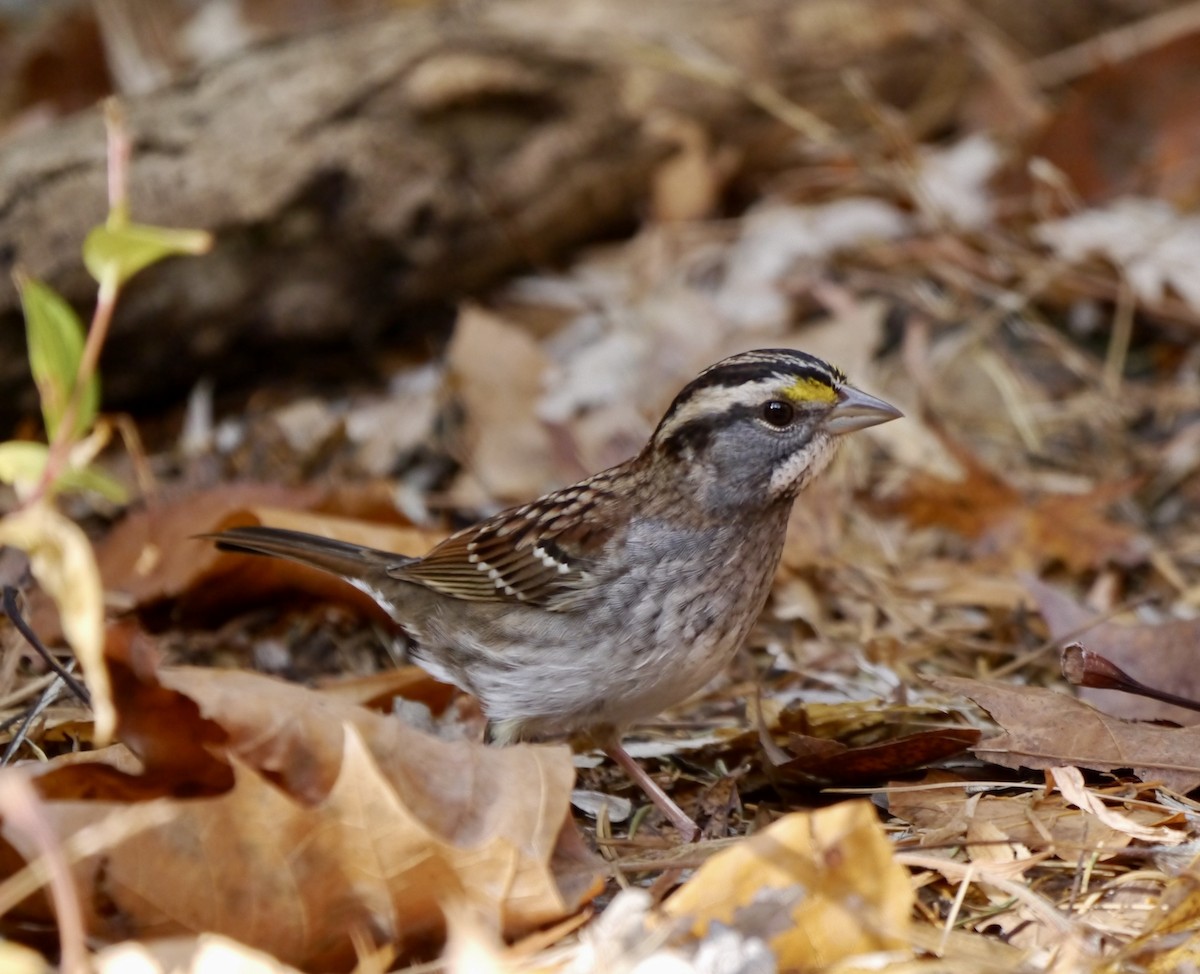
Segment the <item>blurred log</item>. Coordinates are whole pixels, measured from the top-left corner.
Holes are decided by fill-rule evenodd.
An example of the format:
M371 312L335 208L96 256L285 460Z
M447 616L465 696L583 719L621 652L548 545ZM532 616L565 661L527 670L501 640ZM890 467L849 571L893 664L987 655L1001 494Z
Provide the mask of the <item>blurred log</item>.
M805 138L870 126L870 113L848 95L843 73L853 67L877 96L935 127L953 118L974 67L953 18L921 0L614 0L601 4L555 0L498 0L483 4L403 10L336 30L261 46L126 105L135 145L131 182L134 215L140 222L211 228L219 240L212 255L160 265L135 280L124 297L102 367L108 407L182 396L201 373L245 381L305 349L310 364L333 348L371 350L384 335L415 334L463 295L486 287L516 268L554 262L571 246L635 224L657 166L672 149L663 118L684 117L739 151L743 172L779 165ZM89 309L94 289L77 256L83 236L104 214L104 136L97 111L0 146L0 389L0 430L31 405L17 300L8 271L17 264L54 285L81 309ZM1106 25L1096 8L1121 5L1089 3L1089 30ZM1070 6L1022 3L1027 13Z

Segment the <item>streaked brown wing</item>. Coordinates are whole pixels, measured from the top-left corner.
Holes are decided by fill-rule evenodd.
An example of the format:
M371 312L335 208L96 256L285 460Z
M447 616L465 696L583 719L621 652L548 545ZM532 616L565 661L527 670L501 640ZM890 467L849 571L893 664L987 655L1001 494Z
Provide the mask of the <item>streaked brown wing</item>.
M510 601L557 610L569 609L574 597L593 583L594 558L607 539L612 526L602 526L604 519L591 516L610 499L604 488L607 479L595 478L587 483L568 488L533 503L501 514L449 537L420 560L391 568L388 574L461 599L500 602Z

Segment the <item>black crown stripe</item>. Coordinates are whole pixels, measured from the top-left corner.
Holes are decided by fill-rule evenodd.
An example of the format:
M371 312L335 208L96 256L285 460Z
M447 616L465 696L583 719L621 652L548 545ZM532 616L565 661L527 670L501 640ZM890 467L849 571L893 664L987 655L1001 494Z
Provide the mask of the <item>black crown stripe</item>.
M731 387L746 384L781 374L825 384L834 387L846 380L841 371L806 353L784 349L768 349L732 356L707 369L681 390L659 424L659 429L689 400L698 392L705 389Z

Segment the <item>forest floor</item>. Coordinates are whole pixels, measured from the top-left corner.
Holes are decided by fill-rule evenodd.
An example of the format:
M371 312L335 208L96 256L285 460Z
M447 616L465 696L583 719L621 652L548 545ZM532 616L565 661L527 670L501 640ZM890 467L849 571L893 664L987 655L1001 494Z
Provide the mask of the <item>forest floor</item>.
M128 511L78 497L63 505L92 531L110 621L105 642L118 742L93 749L92 713L11 629L1 630L0 712L16 775L0 778L0 904L11 957L38 966L17 944L61 943L106 971L195 969L200 956L249 970L654 971L1175 971L1200 965L1200 802L1200 665L1200 232L1190 154L1195 79L1155 49L1070 76L1021 133L995 100L947 140L906 142L904 119L880 113L873 152L829 150L776 175L747 206L714 211L730 180L730 158L699 138L661 170L652 205L632 236L582 249L560 268L531 271L463 304L441 355L381 352L387 381L275 382L239 399L200 386L177 413L140 420L149 455L106 454L104 468L145 492ZM799 348L839 365L855 385L899 406L905 418L850 437L833 468L800 496L767 609L734 664L699 696L631 732L628 749L703 829L687 846L610 761L561 746L486 747L477 704L406 663L406 642L368 598L303 568L220 553L197 536L248 523L287 527L419 555L460 525L618 462L638 449L677 390L724 354L764 346ZM45 643L63 641L51 603L32 591L21 609ZM1106 136L1116 89L1125 92L1125 132ZM1008 63L1011 83L1038 89L1035 68ZM1191 51L1200 39L1188 33L1157 42ZM1164 86L1179 95L1168 112L1154 102Z

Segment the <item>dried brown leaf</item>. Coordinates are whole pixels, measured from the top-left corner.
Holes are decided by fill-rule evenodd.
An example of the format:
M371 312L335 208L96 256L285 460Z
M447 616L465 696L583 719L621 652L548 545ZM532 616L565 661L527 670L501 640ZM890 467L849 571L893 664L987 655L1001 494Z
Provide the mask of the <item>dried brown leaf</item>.
M74 875L88 909L86 924L91 935L109 941L132 935L148 938L213 931L266 951L286 963L319 969L342 968L355 957L349 935L357 928L379 941L415 944L437 939L443 931L443 905L463 901L498 930L515 934L566 915L580 904L566 900L553 874L550 857L564 818L550 814L549 804L563 811L570 764L539 757L534 776L521 775L523 795L487 796L485 801L519 801L527 824L522 839L473 819L454 822L450 809L434 829L421 819L368 752L359 734L347 727L338 777L328 795L315 806L300 801L234 758L235 786L222 796L174 802L176 814L168 825L144 832L75 865ZM64 838L120 807L106 803L62 802L48 808L52 826ZM27 857L35 852L6 830L3 835Z
M1186 836L1182 831L1159 825L1151 825L1138 821L1132 816L1108 806L1097 793L1087 787L1081 772L1076 767L1060 767L1050 769L1050 775L1064 799L1093 816L1110 829L1137 839L1162 845L1176 844L1183 841Z
M187 668L124 672L119 660L114 664L123 731L163 793L201 797L159 798L175 812L169 824L143 832L76 864L75 879L88 905L87 929L101 941L215 931L266 951L289 964L327 969L353 962L352 931L366 931L373 940L409 946L442 936L442 908L451 901L464 904L501 934L514 935L571 913L596 892L594 863L583 851L568 808L573 769L567 748L523 746L501 749L429 738L401 722L327 695L251 673ZM51 761L37 781L44 794L48 822L60 839L126 806L113 781L139 777L103 764ZM1 832L20 855L30 855L20 836ZM230 783L222 790L221 769Z
M228 610L245 604L255 604L287 592L303 592L320 599L348 605L391 626L391 620L372 598L324 571L284 559L248 557L242 554L218 552L210 540L191 538L182 544L195 556L193 570L179 594L178 611L187 615L203 615L211 608ZM402 555L422 555L445 536L444 532L351 519L328 514L271 507L253 507L230 512L209 529L201 526L194 534L245 526L260 525L305 532L378 548Z
M1091 813L1067 804L1060 794L1040 791L1014 795L976 795L967 793L970 782L963 780L961 789L941 787L926 789L901 785L889 794L888 809L892 815L915 826L921 846L952 846L966 843L973 827L986 822L1006 841L1026 849L1047 850L1068 862L1077 862L1081 851L1109 853L1126 847L1133 840L1128 832L1108 825ZM1151 826L1161 821L1163 816L1152 809L1137 807L1123 813L1140 826ZM931 783L954 780L948 774L936 772L924 780Z
M1005 732L972 748L979 757L1006 767L1048 768L1067 765L1107 771L1129 769L1142 780L1159 782L1183 794L1200 785L1200 727L1172 728L1115 719L1068 695L1042 688L994 683L954 677L937 677L930 681L942 691L968 697L989 713Z
M1041 136L1030 147L1030 156L1044 159L1063 175L1067 185L1084 200L1094 202L1123 197L1153 197L1192 207L1200 180L1197 158L1200 142L1195 123L1200 87L1193 68L1200 54L1200 36L1193 30L1127 59L1107 60L1071 87L1055 117L1048 119ZM1132 154L1124 147L1135 144L1139 150Z
M465 411L465 454L459 458L488 498L515 502L536 496L560 484L554 468L550 433L535 411L542 391L543 374L548 364L545 352L531 336L497 315L476 306L467 306L460 313L448 353L448 374Z
M684 116L663 113L653 120L656 135L673 144L675 151L657 166L651 189L651 208L654 220L659 222L704 220L712 217L717 209L723 191L737 161L737 152L727 145L715 149L710 131L706 127Z
M424 703L435 713L442 711L457 692L456 688L437 681L420 666L410 665L397 667L360 677L341 677L317 681L317 686L325 696L373 709L389 710L394 698L399 697Z
M222 486L157 503L129 515L114 527L97 547L97 559L106 590L137 606L177 596L188 588L217 561L218 555L209 544L202 544L194 540L195 534L216 530L229 518L240 512L265 506L310 506L321 494L315 490L302 490L257 484L234 484Z
M772 780L795 781L811 781L815 779L842 784L877 781L962 752L978 741L981 735L977 729L948 727L927 729L887 740L856 747L847 746L835 741L799 734L789 734L783 750L793 758L782 764L768 766L768 774Z
M97 557L106 590L131 607L143 607L167 599L179 599L184 612L199 612L210 605L237 604L260 600L280 590L292 589L347 602L373 612L374 603L330 575L277 559L253 559L221 553L211 543L196 536L236 526L263 525L313 533L405 554L422 554L445 535L412 527L366 521L307 510L326 496L320 490L283 488L256 484L235 484L217 487L136 512L117 525L98 547Z

